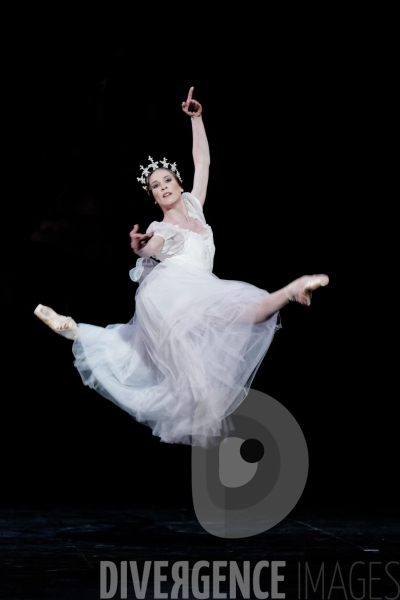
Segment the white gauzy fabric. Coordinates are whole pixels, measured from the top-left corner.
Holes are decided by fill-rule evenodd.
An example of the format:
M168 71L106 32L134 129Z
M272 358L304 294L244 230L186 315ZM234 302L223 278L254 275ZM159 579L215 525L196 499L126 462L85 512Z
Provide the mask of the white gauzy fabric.
M206 230L203 234L190 231L175 225L155 221L146 229L164 238L165 242L160 253L153 258L139 259L130 273L131 279L139 284L135 298L135 314L129 323L110 325L105 328L79 322L79 336L73 343L74 363L85 383L129 413L138 421L150 427L162 442L179 443L209 447L215 439L229 433L229 416L246 397L256 372L272 341L275 331L280 327L277 312L264 323L255 323L257 304L268 292L245 282L219 279L212 272L215 249L211 227L205 221L201 204L192 194L183 193L184 199L190 216L200 220Z

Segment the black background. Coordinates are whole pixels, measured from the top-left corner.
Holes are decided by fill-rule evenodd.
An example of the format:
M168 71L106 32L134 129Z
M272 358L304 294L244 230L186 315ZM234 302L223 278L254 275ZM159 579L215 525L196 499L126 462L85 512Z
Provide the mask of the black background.
M309 479L299 505L310 508L360 507L380 512L399 503L395 474L398 461L393 395L386 385L393 363L378 335L385 326L383 309L370 278L377 271L365 243L366 200L374 196L369 153L376 123L371 116L372 98L373 42L354 37L355 25L328 32L325 20L317 29L289 31L278 22L280 34L270 38L273 22L256 36L244 22L232 31L184 28L171 16L144 19L139 14L128 23L122 17L116 27L73 17L68 27L53 15L24 15L24 26L16 29L6 55L8 109L4 117L9 130L7 172L12 184L3 191L3 308L2 495L4 505L190 505L190 447L165 444L121 409L84 386L74 366L70 342L54 334L32 314L39 302L79 321L100 325L127 322L133 314L136 285L128 277L136 259L129 245L129 233L135 222L143 229L160 215L136 180L140 164L146 165L148 155L176 162L189 192L193 175L190 121L179 107L193 84L195 97L201 104L211 152L210 180L204 215L213 228L217 248L213 272L221 278L243 280L273 292L302 274L326 272L331 285L315 293L310 309L293 303L281 311L282 323L252 385L288 407L305 433L310 455Z

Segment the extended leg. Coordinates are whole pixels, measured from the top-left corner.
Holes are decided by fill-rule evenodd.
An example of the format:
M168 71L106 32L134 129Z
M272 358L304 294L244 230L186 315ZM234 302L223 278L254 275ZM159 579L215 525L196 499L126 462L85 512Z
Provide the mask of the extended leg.
M310 275L299 278L283 288L264 297L259 304L256 320L256 324L266 321L269 317L291 301L295 301L308 306L311 304L312 291L320 287L324 287L329 283L329 279L327 275L322 274L318 275Z
M69 339L74 339L78 337L79 329L75 321L70 317L66 317L57 313L49 307L39 304L34 311L34 314L55 332Z

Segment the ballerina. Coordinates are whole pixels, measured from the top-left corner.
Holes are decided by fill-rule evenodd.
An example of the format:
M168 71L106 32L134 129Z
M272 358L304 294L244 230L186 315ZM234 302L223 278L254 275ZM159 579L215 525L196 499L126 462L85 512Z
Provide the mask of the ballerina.
M128 412L138 421L150 427L161 442L208 446L228 433L227 418L244 399L277 329L279 311L291 301L310 306L313 291L328 284L330 280L326 274L306 275L271 293L245 282L218 279L212 272L215 249L212 230L203 213L209 177L210 153L202 115L202 105L194 99L192 86L181 110L191 118L193 142L194 179L191 193L185 192L182 179L176 165L165 158L155 161L150 157L147 167L140 166L141 174L137 179L147 193L161 209L163 220L151 222L145 233L140 233L137 223L130 233L130 246L139 259L129 275L138 285L135 298L135 312L129 323L109 325L105 328L85 323L77 323L70 317L59 315L50 307L39 304L33 313L55 332L72 341L74 363L84 383Z

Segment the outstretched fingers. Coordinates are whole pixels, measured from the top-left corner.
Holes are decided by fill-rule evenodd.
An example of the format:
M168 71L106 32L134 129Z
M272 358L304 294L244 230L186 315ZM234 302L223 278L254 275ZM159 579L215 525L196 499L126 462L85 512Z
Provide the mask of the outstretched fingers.
M194 87L192 86L189 90L188 95L186 101L182 102L182 108L185 109L189 110L190 106L192 102L192 99Z
M193 85L189 90L188 95L188 96L186 101L189 105L192 99L194 89Z

